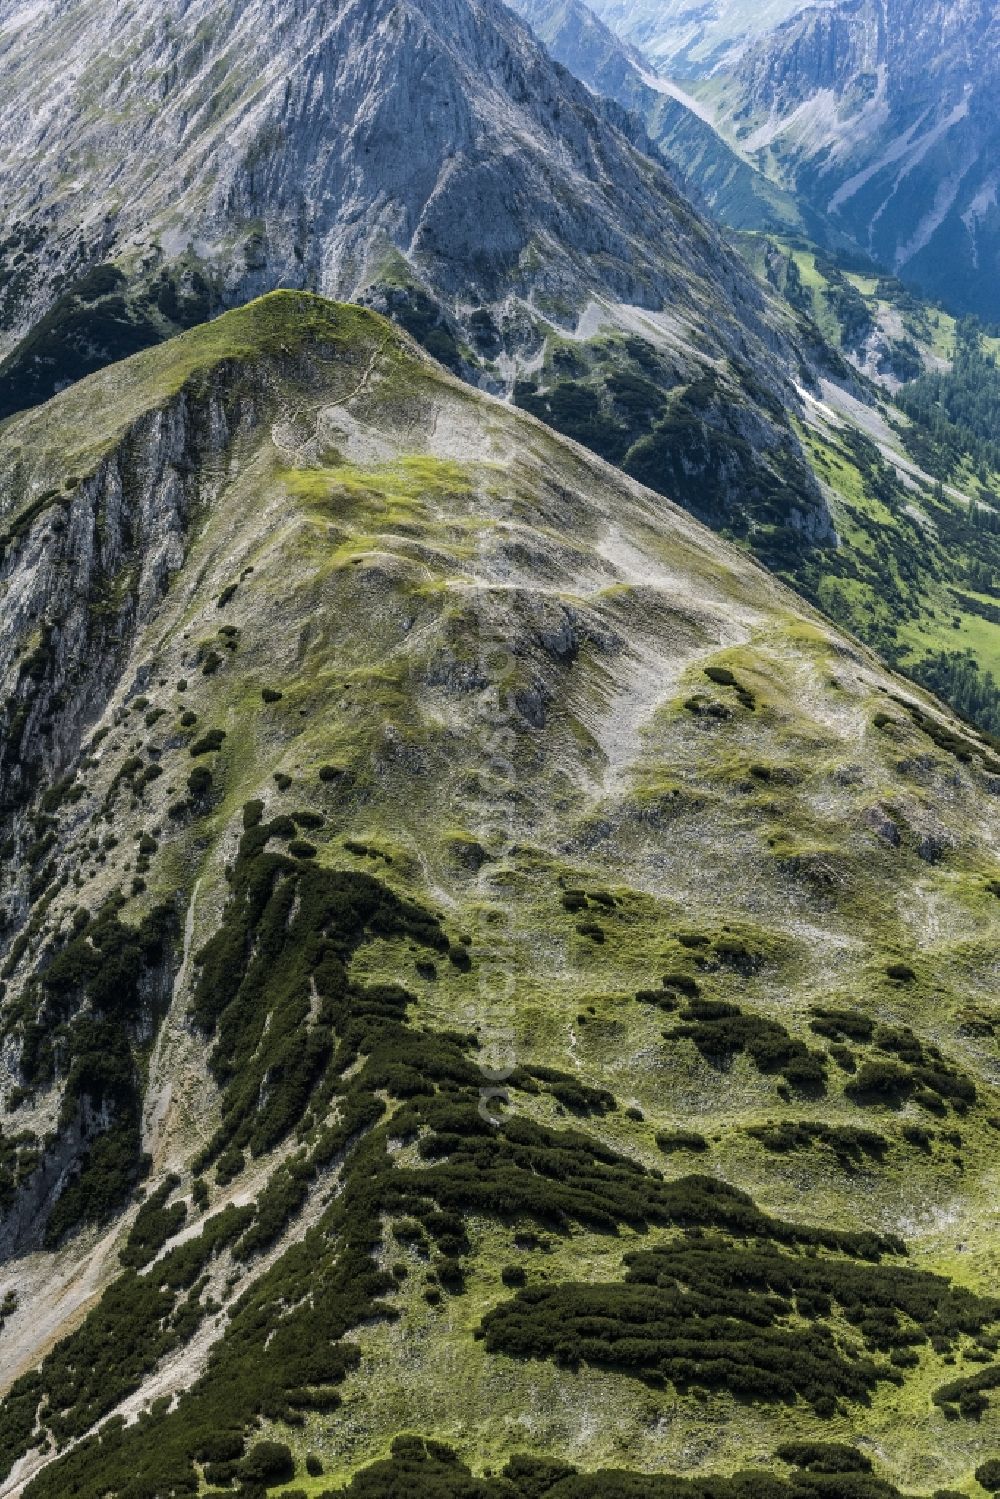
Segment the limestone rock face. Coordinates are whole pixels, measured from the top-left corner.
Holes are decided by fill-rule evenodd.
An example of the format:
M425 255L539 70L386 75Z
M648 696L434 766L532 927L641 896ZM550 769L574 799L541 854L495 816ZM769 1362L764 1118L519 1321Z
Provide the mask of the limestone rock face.
M172 0L119 7L111 25L107 5L93 0L16 5L0 26L0 179L9 230L0 252L0 355L10 355L33 329L37 343L19 349L20 368L59 358L37 345L38 321L100 265L104 281L85 282L83 302L113 293L89 339L117 356L269 289L287 285L391 307L394 292L407 289L420 317L440 325L439 351L454 368L471 366L464 340L518 349L540 317L572 325L594 295L682 317L711 345L741 321L758 332L764 308L758 289L717 235L681 195L663 161L649 155L641 127L567 74L498 0L348 0L317 7L290 0ZM481 305L496 309L497 330L467 321Z

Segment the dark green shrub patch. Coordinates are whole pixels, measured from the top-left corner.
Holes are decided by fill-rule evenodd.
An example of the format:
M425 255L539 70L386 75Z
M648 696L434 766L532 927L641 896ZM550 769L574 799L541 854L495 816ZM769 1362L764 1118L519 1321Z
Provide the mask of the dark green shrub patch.
M840 1008L814 1006L812 1012L814 1017L810 1022L810 1028L814 1033L837 1042L847 1041L862 1042L870 1041L874 1032L874 1022L871 1018L859 1011Z
M266 850L271 826L259 822L245 830L233 875L234 896L224 925L198 955L201 974L191 1006L196 1023L216 1037L209 1064L225 1092L222 1124L212 1148L218 1154L229 1147L250 1148L255 1155L275 1146L301 1119L312 1090L334 1054L332 1027L339 1013L343 1024L359 998L348 983L346 965L357 945L371 932L386 935L404 933L440 951L447 943L436 922L366 875L329 871ZM388 1011L402 1017L408 997L402 990L389 1001ZM314 988L319 997L319 1014L310 1026Z
M41 1160L41 1141L29 1131L22 1131L13 1135L6 1135L0 1129L0 1212L6 1213L16 1202L18 1190L30 1177Z
M744 1013L738 1006L724 1002L699 999L691 1002L680 1014L681 1023L663 1034L669 1039L690 1039L707 1060L717 1066L728 1067L737 1055L747 1054L761 1072L780 1074L792 1086L802 1091L820 1093L825 1091L825 1060L794 1037L778 1022L762 1017Z
M186 784L189 794L193 800L199 800L205 797L210 790L213 783L212 771L206 766L196 766L188 775Z
M20 1068L25 1084L32 1088L52 1082L58 1070L64 1084L57 1133L78 1129L82 1136L80 1153L51 1210L45 1230L46 1243L53 1245L81 1223L104 1220L123 1205L141 1173L140 1137L141 1097L137 1050L160 1019L154 995L164 1001L175 923L171 909L157 906L137 928L120 922L121 897L109 902L95 918L83 910L64 944L48 954L48 961L29 983L13 1021L21 1040Z
M256 1442L237 1466L237 1474L243 1481L271 1486L286 1482L294 1476L294 1464L290 1449L285 1443L270 1440Z
M975 1374L949 1382L936 1390L932 1397L935 1404L942 1408L947 1416L977 1420L989 1406L990 1402L985 1392L1000 1388L1000 1364L993 1365Z
M764 961L763 955L741 937L723 934L715 938L711 944L711 958L704 958L705 966L718 966L732 968L746 977L759 971Z
M911 1097L934 1113L942 1113L947 1103L960 1114L977 1101L976 1086L969 1077L947 1061L937 1046L923 1044L909 1027L882 1027L874 1032L874 1047L888 1055L888 1059L873 1057L865 1061L845 1088L846 1095L856 1102L864 1105L880 1104L896 1108Z
M1000 1317L1000 1301L981 1298L939 1277L898 1265L874 1265L846 1259L802 1256L763 1242L752 1248L713 1234L689 1235L661 1249L627 1254L625 1283L608 1285L572 1284L527 1288L486 1315L481 1326L488 1350L520 1357L551 1358L570 1367L583 1363L615 1368L655 1383L668 1381L682 1391L693 1387L726 1389L742 1398L767 1402L808 1401L819 1414L833 1414L838 1400L866 1400L878 1383L899 1378L887 1354L939 1337L951 1348L965 1334L975 1334ZM839 1341L829 1320L837 1313L860 1335L863 1350Z
M543 1090L572 1112L583 1115L592 1114L604 1114L614 1110L617 1106L614 1095L604 1089L595 1088L583 1083L573 1075L549 1067L535 1066L530 1068L519 1069L510 1079L511 1084L526 1091L536 1091L535 1084L541 1084Z
M865 1061L855 1076L845 1087L845 1094L854 1101L863 1104L881 1103L891 1107L899 1107L913 1092L913 1081L910 1071L895 1061Z
M842 1165L858 1166L865 1158L881 1163L889 1147L889 1143L884 1136L876 1132L851 1126L831 1126L815 1121L783 1121L776 1124L748 1127L747 1134L764 1145L766 1149L780 1153L808 1149L815 1144L829 1147Z
M672 990L689 997L697 997L701 991L698 981L692 976L682 971L671 971L663 975L661 982L665 989Z
M679 1006L679 999L665 987L659 990L645 989L637 991L635 995L636 1000L640 1003L653 1006L669 1013L677 1010Z
M709 1149L708 1142L703 1135L693 1131L685 1130L676 1130L657 1133L656 1138L656 1143L659 1149L665 1153L671 1153L678 1151L701 1153Z
M271 819L268 825L268 836L274 838L290 839L294 837L296 832L296 824L292 817L281 814ZM259 804L261 808L261 815L253 825L258 825L262 821L263 805Z
M119 1256L123 1264L138 1269L152 1260L168 1240L178 1232L186 1219L186 1205L182 1202L177 1202L168 1207L167 1202L180 1184L180 1178L171 1173L141 1207Z
M300 828L308 830L314 830L323 826L326 820L321 814L306 810L297 810L291 814L293 822Z
M723 722L733 717L732 710L723 704L710 699L704 694L698 693L683 700L683 708L694 715L709 717Z
M265 809L265 804L263 800L257 798L246 801L242 807L243 819L243 826L245 831L258 826L262 823ZM287 826L289 819L276 818L270 823L272 836L278 832L279 825L283 822ZM289 832L294 832L294 824L292 824Z
M871 1460L856 1448L834 1443L797 1441L784 1444L776 1450L775 1456L780 1460L794 1466L818 1473L835 1474L855 1472L870 1473L872 1468Z
M814 1443L831 1454L826 1463L806 1465L784 1477L766 1471L743 1471L730 1477L688 1478L615 1469L583 1474L565 1461L525 1455L512 1457L499 1476L476 1478L452 1450L437 1441L407 1435L392 1442L392 1456L358 1472L345 1490L326 1490L318 1499L332 1499L336 1491L356 1499L512 1499L904 1499L897 1488L873 1476L865 1458L854 1449Z
M190 746L190 754L196 757L208 753L219 751L226 736L226 731L219 729L211 729L201 736Z
M975 1477L980 1486L992 1493L1000 1492L1000 1458L991 1458L976 1468Z
M463 972L468 972L471 968L471 957L464 945L452 943L448 946L447 953L448 960L458 969Z
M283 693L279 690L268 687L264 687L261 691L261 697L264 703L271 704L281 701L283 697Z
M243 1151L236 1148L230 1148L220 1155L216 1163L216 1180L219 1185L227 1185L243 1171L246 1163Z
M753 692L741 684L729 668L714 666L704 667L704 675L715 685L732 688L741 704L752 711L756 706L756 698Z
M130 1268L113 1283L79 1329L56 1345L37 1370L17 1380L0 1407L0 1451L7 1466L16 1452L30 1449L37 1406L44 1399L44 1424L60 1442L80 1437L122 1398L134 1391L160 1358L187 1342L207 1310L202 1304L203 1272L212 1257L239 1233L251 1211L230 1208L208 1221L201 1236L175 1249L163 1259L156 1276L140 1276ZM207 1435L199 1432L195 1440L201 1448Z

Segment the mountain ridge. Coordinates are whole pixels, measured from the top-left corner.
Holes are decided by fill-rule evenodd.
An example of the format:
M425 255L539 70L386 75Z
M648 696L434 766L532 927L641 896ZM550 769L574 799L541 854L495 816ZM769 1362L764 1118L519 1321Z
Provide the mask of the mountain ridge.
M728 228L804 232L807 225L799 206L732 149L710 122L697 100L656 76L645 56L619 39L582 0L521 0L512 7L529 23L554 57L596 93L613 99L643 120L653 141L683 174L685 184ZM822 242L826 233L819 221L808 224L813 237Z
M990 1191L997 766L989 745L842 635L735 547L541 424L452 378L372 312L284 291L85 380L0 432L22 455L5 568L24 603L4 689L29 706L25 757L53 711L69 750L6 816L17 851L4 865L4 1192L28 1204L47 1160L63 1173L49 1244L14 1262L1 1333L13 1382L0 1406L7 1493L150 1496L203 1484L381 1491L397 1481L464 1492L523 1457L523 1477L581 1468L566 1493L688 1492L689 1479L727 1489L752 1440L776 1499L812 1492L781 1444L832 1442L841 1466L863 1438L878 1469L858 1492L893 1499L918 1465L927 1491L988 1454L993 1415L971 1429L946 1389L983 1371L994 1249L978 1203ZM942 1342L913 1373L871 1329L839 1352L833 1401L825 1302L801 1285L797 1320L772 1307L786 1381L779 1396L760 1366L741 1396L738 1345L699 1396L680 1365L648 1384L593 1343L578 1366L551 1356L549 1299L599 1297L616 1327L648 1254L688 1285L688 1228L704 1223L716 1273L743 1273L748 1221L783 1275L814 1263L788 1246L818 1242L874 1295L915 1308ZM110 575L76 579L82 613L114 606L120 645L90 646L74 679L58 620L40 657L36 644L59 552L59 522L98 538ZM164 535L131 521L187 493L187 521L147 616L131 603ZM956 1296L968 1322L956 1369L939 1317ZM660 1420L699 1445L672 1480ZM444 1452L392 1441L416 1430L458 1451L471 1479ZM618 1420L581 1428L572 1411L612 1400ZM537 1340L519 1348L518 1318L534 1305ZM487 1123L478 1106L499 1085L509 1096ZM122 557L107 506L140 551ZM823 1354L822 1390L810 1373L812 1338ZM21 1247L45 1237L40 1214Z
M496 301L531 286L542 304L564 298L581 310L593 290L649 306L685 299L685 280L664 252L663 225L686 237L687 276L707 253L714 275L738 285L749 314L764 304L705 224L691 236L691 216L664 171L621 133L636 128L616 107L601 105L566 72L558 69L500 4L400 6L355 0L321 25L286 7L231 26L213 10L211 30L187 14L184 38L162 41L174 71L196 70L190 82L172 89L153 129L142 121L131 78L161 66L159 39L131 18L141 55L117 81L127 128L138 133L124 159L133 175L127 208L95 224L83 271L116 250L140 262L159 232L168 262L190 253L223 272L217 294L239 301L281 280L355 298L378 273L378 260L399 251L449 300ZM6 115L0 113L0 140L32 164L23 183L10 165L6 175L16 236L41 237L32 262L44 267L46 229L41 204L75 234L73 205L52 177L54 162L40 146L52 124L45 116L31 126L38 138L25 140L21 92L31 86L15 61ZM106 202L125 189L109 148L124 127L88 117L88 91L110 62L93 30L95 10L79 0L71 10L88 29L77 43L80 58L92 57L72 86L80 136L67 150L78 152L93 202ZM283 75L244 85L245 65L218 91L219 66L249 29L281 23L284 48L298 58ZM223 130L228 143L222 177L206 172ZM33 320L46 303L26 299L22 274L11 281ZM535 235L546 248L523 272L517 266ZM30 38L17 33L17 48L38 67ZM52 265L64 276L73 264L57 246ZM182 156L178 169L166 171L162 152ZM297 241L295 227L304 213L312 222ZM613 181L616 210L610 212L608 190ZM17 220L19 201L32 217Z

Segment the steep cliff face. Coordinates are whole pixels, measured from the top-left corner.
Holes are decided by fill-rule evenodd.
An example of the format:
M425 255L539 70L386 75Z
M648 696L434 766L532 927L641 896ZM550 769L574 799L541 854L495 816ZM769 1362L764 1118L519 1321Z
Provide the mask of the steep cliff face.
M103 921L78 904L73 927L107 955L108 973L93 972L82 950L60 968L49 907L85 888L84 864L124 863L138 892L149 860L142 849L116 855L129 820L125 805L138 812L164 773L162 748L143 741L162 714L146 712L157 684L148 658L137 656L141 640L157 630L162 606L234 464L272 410L276 350L265 327L253 325L254 346L227 345L228 367L205 336L190 359L159 366L155 385L98 375L85 393L69 392L55 405L8 423L0 435L0 509L4 550L0 579L6 623L0 653L0 794L4 866L0 882L0 920L5 942L3 985L20 993L0 1028L0 1067L19 1111L12 1175L0 1177L0 1195L7 1198L0 1236L5 1255L55 1242L82 1218L105 1215L122 1202L140 1174L140 1071L169 999L179 918L168 899L133 934L117 920L120 901L102 890ZM101 778L108 734L130 721L135 739L110 778L96 818L90 781ZM190 652L191 670L216 671L236 640L222 631L214 650L202 641ZM361 338L338 367L345 391L377 351L378 331L368 345ZM282 322L280 355L302 373L308 366L293 354L304 334ZM302 304L302 323L308 327L311 308Z
M371 311L284 291L83 381L0 432L0 472L21 465L5 513L24 517L8 573L23 636L57 597L73 619L126 556L136 577L111 639L79 633L74 673L28 680L62 722L62 762L6 814L0 1015L0 1494L41 1499L302 1488L372 1494L680 1498L924 1495L953 1486L997 1449L995 1247L997 798L997 753L690 515L508 406L455 380ZM65 595L61 512L96 559Z
M955 309L994 319L1000 311L997 289L1000 252L996 158L1000 132L1000 31L995 8L983 0L922 4L907 0L847 0L839 5L808 8L744 54L736 72L736 86L726 105L746 149L770 157L787 182L882 262Z
M214 458L222 454L228 436L223 412L211 408L192 411L183 402L140 418L108 456L98 458L90 473L70 475L60 486L46 489L36 459L25 454L22 422L11 423L0 441L5 550L0 582L4 591L5 628L0 653L0 686L6 714L0 754L0 794L5 808L17 805L36 782L42 766L56 779L77 747L83 726L98 715L138 632L147 625L184 556L186 532L198 505L205 502ZM81 662L102 662L99 673L82 672Z
M106 5L77 0L69 5L17 5L1 25L0 50L6 83L0 113L3 188L10 228L3 247L2 351L9 354L61 297L71 297L46 347L23 347L16 377L59 354L58 339L86 306L93 306L94 344L128 326L140 344L193 317L192 298L219 309L277 285L300 286L347 298L366 296L392 309L409 296L409 321L437 327L437 352L456 365L474 366L482 353L539 345L538 319L571 326L593 296L671 311L713 346L743 318L750 328L766 321L760 294L711 229L684 202L665 169L628 138L637 128L557 67L497 0L357 0L318 9L290 3L130 5L109 28ZM108 285L85 280L100 263ZM503 381L490 359L479 375Z

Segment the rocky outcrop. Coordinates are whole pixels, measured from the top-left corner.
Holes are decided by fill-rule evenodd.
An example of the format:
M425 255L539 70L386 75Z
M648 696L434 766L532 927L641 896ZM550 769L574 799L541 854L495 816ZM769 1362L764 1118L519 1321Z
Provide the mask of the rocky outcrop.
M572 328L593 296L681 316L697 339L717 349L741 324L761 334L768 319L758 288L712 228L687 203L634 120L596 98L557 64L498 0L353 0L335 7L304 7L287 0L135 6L110 45L102 9L88 0L20 6L1 25L0 177L10 230L0 249L0 353L15 361L21 389L48 367L50 391L81 372L65 364L61 339L125 354L184 323L191 299L221 309L281 285L391 302L393 293L414 291L459 364L487 384L503 383L492 359L473 356L475 309L495 307L501 347L526 306L533 320ZM45 344L22 342L47 317Z

